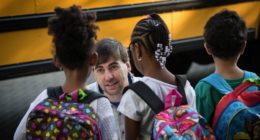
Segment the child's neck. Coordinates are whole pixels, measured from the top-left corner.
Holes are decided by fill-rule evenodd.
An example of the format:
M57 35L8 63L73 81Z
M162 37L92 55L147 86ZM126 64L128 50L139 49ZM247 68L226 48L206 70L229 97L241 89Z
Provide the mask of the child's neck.
M149 71L145 71L147 72L143 74L146 76L148 76L161 81L166 83L175 85L176 83L176 81L174 77L175 77L171 72L166 69L168 68L162 68L164 69L158 68L156 70L154 69L150 69Z
M237 65L236 60L235 62L231 60L218 60L220 59L216 60L214 58L215 68L215 73L217 73L221 75L225 79L238 79L243 77L244 75L243 70L240 69Z
M86 77L87 79L87 73L83 73L79 71L75 70L71 71L69 71L65 72L66 80L62 87L63 91L66 92L71 92L76 89L83 88L85 87Z

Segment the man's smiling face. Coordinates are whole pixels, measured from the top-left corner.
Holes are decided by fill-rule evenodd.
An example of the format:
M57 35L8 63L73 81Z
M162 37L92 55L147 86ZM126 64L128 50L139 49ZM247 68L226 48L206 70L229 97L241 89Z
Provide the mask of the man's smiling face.
M112 57L110 57L107 62L100 64L96 65L94 69L94 74L97 81L100 86L104 92L106 94L111 95L122 94L124 87L128 85L128 80L127 75L128 77L128 72L130 72L130 66L129 62L127 62L125 63L120 60L116 60Z

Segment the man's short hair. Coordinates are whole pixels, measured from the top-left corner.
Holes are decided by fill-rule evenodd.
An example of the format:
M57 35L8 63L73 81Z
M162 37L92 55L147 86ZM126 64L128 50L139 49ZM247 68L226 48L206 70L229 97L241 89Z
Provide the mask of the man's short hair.
M98 60L96 65L98 65L107 62L110 58L114 58L116 60L120 60L125 63L130 60L129 59L128 54L126 48L120 42L115 39L111 38L107 38L100 40L96 45L96 50L98 54Z
M228 58L236 56L240 51L244 44L247 38L247 32L246 25L244 21L235 11L224 10L220 12L211 17L206 24L204 28L204 36L207 46L211 51L214 56L225 59Z

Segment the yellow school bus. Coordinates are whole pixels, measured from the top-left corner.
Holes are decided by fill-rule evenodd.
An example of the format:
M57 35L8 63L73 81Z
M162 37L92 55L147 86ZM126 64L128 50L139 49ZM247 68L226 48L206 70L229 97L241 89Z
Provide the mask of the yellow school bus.
M185 73L193 60L199 63L209 63L212 61L203 49L203 39L202 35L204 26L209 17L224 9L228 9L237 11L239 15L243 17L246 22L248 29L248 43L247 52L240 61L240 65L258 73L260 64L257 64L257 53L259 49L259 36L260 0L231 0L227 1L221 0L156 0L91 0L76 0L72 1L56 0L28 0L24 1L14 0L3 0L0 6L0 80L20 76L53 71L58 70L52 65L51 42L51 38L47 33L47 19L53 15L54 8L58 6L64 7L68 7L74 4L81 6L82 9L92 11L97 13L97 23L100 28L98 35L98 39L106 37L113 37L122 42L126 48L128 46L131 32L136 22L150 13L156 13L160 14L167 24L171 32L171 37L173 41L174 52L168 59L167 66L173 73Z

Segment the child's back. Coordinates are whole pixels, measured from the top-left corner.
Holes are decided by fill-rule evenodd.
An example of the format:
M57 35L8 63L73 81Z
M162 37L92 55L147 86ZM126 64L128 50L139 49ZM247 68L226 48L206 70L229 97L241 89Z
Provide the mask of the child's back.
M205 78L199 81L195 88L196 94L196 104L198 112L204 117L206 118L210 125L214 121L212 120L214 115L215 109L218 103L225 94L223 91L221 91L215 87L209 82L207 80L208 77ZM242 78L234 79L230 80L224 79L225 81L228 85L229 88L230 86L232 91L234 89L237 87L246 79L256 77L258 76L254 73L252 73L251 77L243 76ZM246 72L247 71L243 72L246 73ZM230 90L229 91L230 93Z
M215 67L215 73L199 81L195 88L196 94L196 103L197 109L200 114L207 119L210 124L212 124L213 115L214 115L215 108L219 101L227 92L224 93L220 90L213 86L217 83L217 81L213 82L212 81L213 85L208 81L206 79L213 75L218 75L220 79L225 80L220 82L225 85L224 88L230 88L231 90L235 88L242 83L244 79L255 77L258 76L254 73L251 73L248 77L247 72L241 69L237 66L237 62L239 58L243 53L245 49L246 45L246 40L247 36L246 31L246 27L245 23L235 12L226 10L216 14L209 19L205 26L204 36L205 40L204 46L208 54L212 56L214 61Z
M61 88L61 93L70 93L75 90L84 88L85 82L89 75L92 69L96 62L97 55L95 51L94 45L96 37L96 32L98 28L95 23L96 19L96 14L88 12L83 12L78 6L72 6L66 9L59 7L55 8L55 15L48 20L48 33L53 36L52 41L53 45L52 49L53 57L54 64L63 71L65 76L65 80ZM115 127L115 122L111 106L107 98L103 97L95 100L90 103L99 118L99 125L101 130L101 134L104 139L108 139L112 140L117 139L117 135ZM47 90L44 90L31 104L29 109L26 113L19 125L14 135L14 139L25 139L26 133L26 127L32 127L26 124L29 113L35 108L35 106L50 96L47 95ZM73 126L74 128L77 126Z
M140 121L140 135L142 139L150 139L151 134L152 130L152 119L155 114L152 110L143 99L131 90L128 90L124 95L124 96L121 101L122 103L118 109L119 111L131 119L135 121ZM141 81L148 85L161 100L164 101L164 97L172 90L177 88L177 86L160 81L151 77L145 76L139 81ZM184 88L185 91L188 104L194 107L195 109L195 94L194 90L188 81L187 81Z
M89 105L93 108L93 109L96 114L97 114L98 118L98 125L101 132L102 136L106 136L102 139L115 139L117 138L116 133L114 133L116 129L113 112L110 106L110 103L107 98L103 97L93 100ZM44 100L48 98L47 90L44 90L43 92L38 95L36 99L32 102L29 108L24 116L21 121L17 129L15 134L14 139L26 139L26 122L31 111L40 103Z
M136 67L138 71L144 75L140 80L150 87L162 101L164 101L164 97L172 90L177 88L175 75L169 72L165 67L166 59L170 54L172 52L172 48L170 44L170 35L167 27L161 18L158 15L154 14L138 22L133 31L131 39L131 43L130 47L133 60ZM118 108L118 110L126 116L126 139L136 139L139 137L142 139L150 139L152 130L151 128L152 124L152 118L155 114L147 104L135 93L131 90L127 90L124 95ZM188 104L195 108L195 95L194 90L191 86L189 82L187 81L184 87Z

